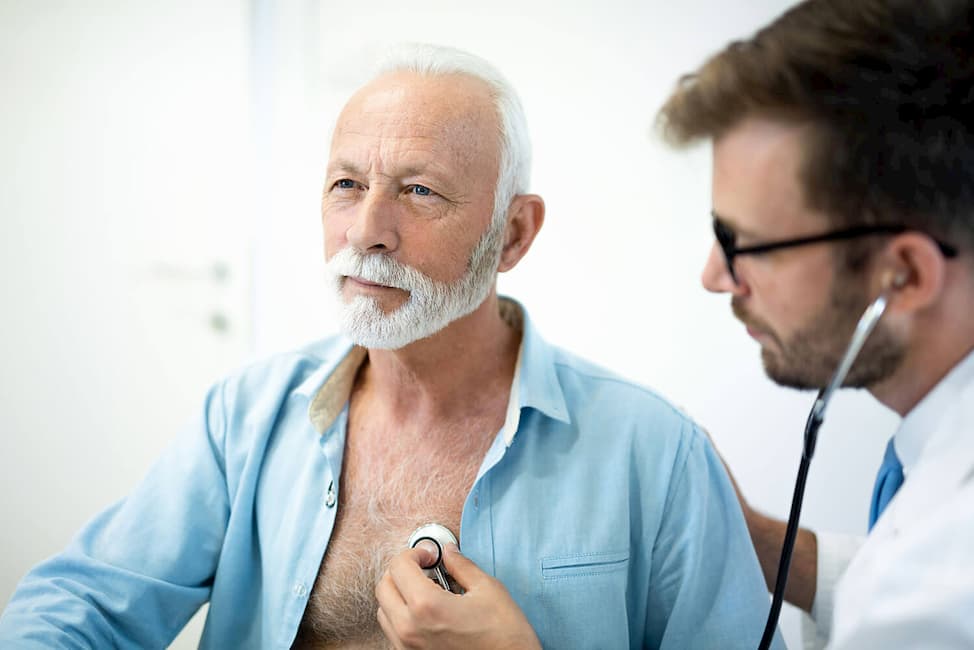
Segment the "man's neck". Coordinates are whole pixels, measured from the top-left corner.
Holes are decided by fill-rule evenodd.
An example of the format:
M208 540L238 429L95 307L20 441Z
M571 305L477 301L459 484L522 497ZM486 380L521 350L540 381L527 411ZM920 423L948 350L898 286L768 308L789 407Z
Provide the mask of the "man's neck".
M370 350L367 364L360 373L355 392L368 395L372 404L380 404L386 415L400 421L415 421L453 419L478 416L479 409L494 401L488 397L502 391L506 395L512 380L520 343L520 334L502 318L496 293L492 291L482 305L470 314L452 323L436 334L397 350Z
M959 298L954 301L946 301L947 309L920 317L908 335L908 348L905 358L894 374L886 380L868 388L876 399L903 417L908 413L943 380L946 375L969 354L974 350L974 332L967 324L968 306Z

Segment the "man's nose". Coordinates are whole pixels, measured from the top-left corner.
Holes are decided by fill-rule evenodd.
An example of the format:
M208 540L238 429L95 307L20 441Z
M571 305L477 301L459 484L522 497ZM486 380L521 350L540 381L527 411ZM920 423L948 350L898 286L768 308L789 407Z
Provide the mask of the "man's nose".
M346 233L347 241L357 249L363 252L391 252L397 249L399 242L397 207L394 201L382 196L379 192L373 190L368 192L364 199L359 203L359 207Z
M742 286L736 282L730 273L723 253L715 241L706 260L701 276L701 282L705 290L716 293L737 293L742 290Z

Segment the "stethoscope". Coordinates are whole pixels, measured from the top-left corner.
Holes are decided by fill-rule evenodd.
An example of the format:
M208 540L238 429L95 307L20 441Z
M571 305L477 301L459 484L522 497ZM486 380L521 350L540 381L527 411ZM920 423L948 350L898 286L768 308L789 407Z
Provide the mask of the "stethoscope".
M456 593L462 593L462 589L455 583L451 584L451 579L443 564L443 549L448 544L458 545L458 541L454 534L444 525L437 523L427 523L414 530L407 542L408 548L413 548L423 541L431 542L436 547L436 560L432 565L423 569L424 573L446 591Z
M857 325L846 351L828 384L819 393L813 405L805 426L803 452L796 480L791 508L778 569L771 606L763 636L759 645L759 650L765 650L769 648L777 627L794 546L796 540L807 475L816 444L817 434L824 418L824 414L834 392L842 385L859 353L887 307L887 295L885 291L877 297L864 312Z

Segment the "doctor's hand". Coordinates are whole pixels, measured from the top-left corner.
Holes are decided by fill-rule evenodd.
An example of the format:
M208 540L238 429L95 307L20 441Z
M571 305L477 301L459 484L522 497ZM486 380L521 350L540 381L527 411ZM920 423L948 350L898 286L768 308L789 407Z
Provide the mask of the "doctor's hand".
M453 580L466 591L462 595L447 592L425 575L421 568L432 566L436 560L437 551L421 542L417 547L406 550L393 559L375 591L379 603L378 620L387 638L399 650L425 648L472 650L480 648L502 650L540 650L541 646L525 616L500 582L482 571L452 544L444 548L443 565Z

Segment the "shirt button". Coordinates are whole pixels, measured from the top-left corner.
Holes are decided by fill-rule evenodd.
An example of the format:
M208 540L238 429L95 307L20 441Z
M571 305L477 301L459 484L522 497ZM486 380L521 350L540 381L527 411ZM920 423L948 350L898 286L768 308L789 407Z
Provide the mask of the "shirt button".
M306 586L302 583L296 583L293 588L293 594L298 597L302 597L306 595L307 591Z
M331 482L328 487L326 495L325 502L326 507L331 508L335 506L337 500L335 495L334 486L333 482Z

